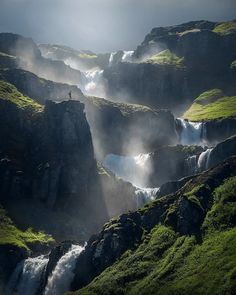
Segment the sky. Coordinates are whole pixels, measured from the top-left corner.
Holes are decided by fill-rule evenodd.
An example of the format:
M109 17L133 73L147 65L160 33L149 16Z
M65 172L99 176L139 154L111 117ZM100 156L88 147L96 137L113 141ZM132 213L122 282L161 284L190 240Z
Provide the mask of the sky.
M20 34L32 38L38 43L42 43L63 44L78 49L87 49L96 52L110 52L120 50L131 50L136 48L143 40L145 36L153 27L174 25L193 20L198 20L205 19L213 21L220 21L236 19L236 0L0 0L0 32L11 32Z

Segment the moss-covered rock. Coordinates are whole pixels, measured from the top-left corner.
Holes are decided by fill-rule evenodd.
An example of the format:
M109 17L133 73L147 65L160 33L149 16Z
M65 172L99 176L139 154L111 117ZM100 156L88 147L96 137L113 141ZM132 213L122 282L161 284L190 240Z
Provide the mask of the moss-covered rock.
M236 116L236 96L228 96L224 94L222 90L218 89L213 89L203 93L198 97L196 98L191 106L183 115L184 118L193 121L211 120L218 119L234 117Z

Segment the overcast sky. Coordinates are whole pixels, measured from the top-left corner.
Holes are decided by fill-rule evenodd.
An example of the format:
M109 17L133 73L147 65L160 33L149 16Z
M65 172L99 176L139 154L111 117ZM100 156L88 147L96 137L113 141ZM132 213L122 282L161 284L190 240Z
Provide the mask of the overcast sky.
M13 32L21 34L28 37L32 37L36 42L45 43L63 44L80 49L88 49L98 52L108 52L120 49L129 50L134 49L137 45L141 43L145 36L153 27L171 25L193 20L206 19L216 21L236 19L236 0L0 0L0 32Z

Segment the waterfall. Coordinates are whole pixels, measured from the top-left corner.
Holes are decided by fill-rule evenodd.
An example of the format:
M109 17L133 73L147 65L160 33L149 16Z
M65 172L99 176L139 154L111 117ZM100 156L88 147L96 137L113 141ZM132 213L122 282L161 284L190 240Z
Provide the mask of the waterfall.
M124 53L122 57L122 62L128 62L132 61L132 58L134 51L124 51Z
M110 54L109 61L109 66L112 66L113 65L114 57L115 56L117 52L113 52Z
M70 288L70 285L74 277L74 273L73 273L76 263L76 261L78 257L83 250L84 248L78 245L72 245L71 249L63 256L61 257L51 275L48 279L47 285L45 289L44 295L62 295L66 293Z
M8 283L6 295L35 295L37 292L40 286L41 279L43 272L45 269L49 259L44 256L40 256L33 258L29 258L19 263L13 273Z
M103 73L104 71L99 69L96 69L92 70L84 72L84 85L82 90L83 90L86 95L96 96L100 97L104 97L105 95L105 90L103 80Z
M203 123L201 122L193 122L187 121L183 119L178 119L181 123L182 128L180 136L180 143L184 145L192 145L196 144L197 145L201 145L203 144L202 139L202 133Z
M150 164L147 159L151 158L149 154L141 154L137 156L134 157L130 156L123 156L112 154L108 154L105 158L102 163L103 165L111 171L118 177L130 182L134 185L141 187L146 185L146 183L148 176L150 168Z
M135 192L135 197L136 209L140 208L141 207L147 203L152 201L155 200L156 195L159 190L159 188L141 188L135 187L137 188Z
M192 175L196 173L197 171L197 166L198 168L197 161L197 156L195 155L191 156L190 156L186 159L184 164L186 168L187 173L188 171L187 175Z
M208 169L209 167L209 159L211 152L213 148L210 148L205 151L201 153L198 159L198 167L199 171L203 171Z

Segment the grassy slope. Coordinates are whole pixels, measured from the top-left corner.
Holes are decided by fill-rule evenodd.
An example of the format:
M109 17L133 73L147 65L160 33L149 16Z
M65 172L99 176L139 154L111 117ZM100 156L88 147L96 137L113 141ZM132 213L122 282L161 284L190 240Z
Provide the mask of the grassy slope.
M122 256L120 260L106 270L99 276L93 280L91 284L75 293L84 295L107 294L139 295L154 294L159 295L170 294L219 294L231 294L236 291L236 230L235 226L236 214L236 177L232 177L227 180L214 191L214 202L212 207L206 216L202 228L203 237L202 242L198 242L194 236L181 236L170 228L163 225L157 225L145 238L142 243L135 252L128 251Z
M163 65L167 65L172 66L179 68L184 68L184 58L179 57L171 52L169 49L162 51L159 53L149 58L145 61L147 63Z
M12 221L7 215L6 211L4 209L0 208L0 245L13 245L18 247L21 248L29 249L31 245L36 243L39 244L48 244L54 241L52 237L47 235L42 232L35 232L30 228L25 231L23 231L16 227L14 223Z
M35 112L39 112L43 110L43 106L39 104L32 99L26 96L25 96L16 89L16 87L11 84L4 81L0 80L0 100L8 100L17 105L17 107L21 108L22 109L30 109L34 111Z
M208 91L207 91L202 94L196 99L188 110L184 113L183 118L188 119L192 121L211 120L215 119L231 117L236 117L236 96L231 96L231 97L224 95L222 91L218 89L213 89Z
M213 32L223 35L227 35L233 33L235 33L236 31L236 22L232 22L234 21L230 22L224 22L220 24L219 24L214 28Z

